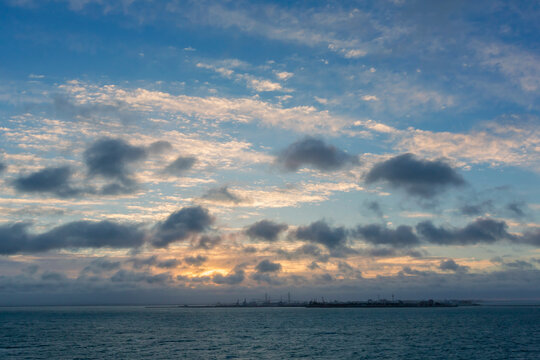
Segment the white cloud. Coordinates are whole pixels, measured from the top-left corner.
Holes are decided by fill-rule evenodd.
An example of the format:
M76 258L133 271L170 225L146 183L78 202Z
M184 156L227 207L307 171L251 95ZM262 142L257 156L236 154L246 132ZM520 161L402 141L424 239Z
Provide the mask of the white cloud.
M260 188L253 187L249 188L230 187L229 190L244 201L237 203L216 203L215 201L204 199L197 199L196 201L207 206L237 207L270 208L296 207L306 203L318 203L328 200L333 193L338 192L362 191L364 189L356 183L340 182L326 182L310 183L302 182L293 186L285 187L272 186Z
M252 75L244 73L245 74L238 74L233 70L229 68L225 67L202 63L197 63L196 67L212 70L226 78L233 79L236 81L243 81L248 87L260 92L283 91L289 91L282 88L281 84L265 79L258 78ZM229 66L234 67L240 66L245 63L237 62L233 62L229 61L225 63L229 65Z
M342 52L344 53L344 57L347 58L359 58L365 56L367 53L368 52L358 49L344 50L343 48Z
M488 163L492 165L514 165L526 167L540 173L540 129L533 124L517 125L505 124L492 122L485 125L468 133L435 132L416 129L409 129L400 133L397 143L397 148L403 151L413 152L427 156L443 157L473 163Z
M276 75L280 80L287 80L293 76L294 74L290 72L282 71L284 72L277 72Z
M373 95L364 95L363 97L362 95L362 100L367 101L377 101L379 100L377 96Z
M488 45L478 45L478 50L481 62L481 64L490 68L497 70L505 76L512 82L520 86L523 91L530 92L536 92L540 87L540 56L520 49L514 46L498 44L492 44Z
M114 85L95 86L81 83L76 81L61 86L78 104L99 104L116 106L120 103L127 105L130 110L148 112L156 111L179 114L203 121L220 122L240 122L245 123L257 121L266 126L273 126L305 133L324 133L337 134L353 122L341 117L333 116L327 111L320 111L312 106L298 106L286 108L278 104L274 104L253 98L200 97L183 95L174 95L165 92L148 90L140 88L134 89L124 89Z

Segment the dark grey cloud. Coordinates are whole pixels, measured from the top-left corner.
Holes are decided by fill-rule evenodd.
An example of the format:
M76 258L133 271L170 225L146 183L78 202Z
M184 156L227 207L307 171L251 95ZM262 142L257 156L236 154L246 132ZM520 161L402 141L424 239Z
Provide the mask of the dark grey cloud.
M198 249L210 250L211 249L218 245L222 240L221 236L217 236L203 235L193 240L191 244L193 248Z
M422 258L428 256L429 254L427 251L423 250L407 250L405 253L404 251L404 255L409 256L415 258Z
M383 218L384 215L380 205L377 201L371 201L366 204L366 208L372 213L376 215L377 217L382 218Z
M107 138L102 138L93 143L90 147L86 149L83 155L85 163L87 167L89 176L100 176L110 180L117 181L116 186L108 189L108 194L117 193L121 187L126 192L133 189L136 184L132 174L131 165L143 159L147 156L147 150L143 147L133 146L121 139Z
M535 269L535 266L532 264L526 261L520 260L514 260L516 261L508 262L504 263L503 265L507 268L513 269L526 270Z
M525 231L521 237L518 238L519 242L537 247L540 247L540 229L539 228Z
M26 267L21 270L22 272L31 276L35 274L36 274L39 269L39 266L34 264L33 264Z
M90 264L85 267L81 272L82 274L91 273L96 274L100 274L104 272L115 270L121 267L121 263L118 261L112 261L106 258L107 257L103 257L91 261Z
M312 244L304 244L293 251L297 254L302 255L304 255L318 257L320 257L322 254L321 248L319 246Z
M187 207L173 213L164 221L154 225L152 242L155 247L166 247L171 243L177 241L184 240L192 235L203 232L211 226L214 221L213 217L209 214L208 210L199 206L192 207Z
M493 204L491 200L487 200L480 203L465 204L460 208L460 212L465 215L469 215L471 216L484 214L487 211L493 208Z
M306 137L291 144L279 153L275 161L281 167L287 171L295 171L304 166L309 166L322 171L333 171L341 169L348 165L355 165L359 163L358 158L347 153L331 145L327 144L321 139Z
M169 174L174 175L181 176L185 174L189 170L193 167L196 162L196 157L188 157L178 156L175 160L165 167L164 171Z
M281 232L285 231L289 226L285 224L281 224L268 220L261 220L251 225L245 229L246 235L253 239L258 239L267 241L272 242L276 240Z
M301 226L295 231L295 235L298 239L321 244L330 249L346 245L347 233L345 227L332 227L323 220L318 221L314 222L307 226Z
M395 249L389 248L374 248L366 251L366 252L369 256L376 257L391 257L396 256L397 253Z
M518 201L514 201L506 205L506 209L510 211L511 214L515 217L520 218L526 216L525 212L526 204L523 202Z
M153 154L160 154L167 151L171 150L173 148L171 144L167 141L161 140L160 141L152 142L148 148L148 151Z
M408 266L404 266L400 272L399 271L400 275L402 274L418 276L428 276L433 274L433 272L429 271L423 271L415 269L412 269L412 268Z
M257 252L257 249L255 247L251 246L247 246L242 249L243 252L247 253L252 254Z
M251 276L251 278L259 283L266 283L270 285L275 285L273 286L281 285L283 284L283 280L276 276L273 276L272 273L254 272Z
M365 179L367 183L372 183L382 181L386 182L395 187L402 188L409 194L426 198L431 198L446 188L452 186L460 186L465 184L464 180L454 169L444 162L440 160L433 161L418 159L412 154L404 154L392 158L374 165L367 175Z
M148 257L142 258L131 258L125 262L131 264L133 268L137 269L146 268L153 266L160 268L165 268L167 269L174 268L181 264L181 261L174 259L159 260L157 256L153 255Z
M197 266L199 266L203 264L208 259L206 256L200 255L196 255L198 256L188 256L184 258L184 262L190 265Z
M7 166L5 163L1 162L0 163L0 174L4 172L6 170Z
M66 280L67 277L64 274L56 272L52 272L46 271L41 276L41 280L46 281L60 282Z
M440 269L444 271L462 272L468 272L469 268L468 266L465 266L457 264L453 259L447 259L440 262L439 269Z
M235 269L234 272L224 275L218 273L216 274L212 277L212 281L217 284L235 285L239 284L244 281L245 277L245 273L244 270L240 269Z
M74 103L68 96L61 94L55 94L53 97L53 106L56 114L59 118L71 120L88 121L100 117L120 118L123 121L127 121L135 115L132 113L128 115L124 110L128 110L128 105L122 102L117 101L113 104L98 104L92 103L84 104Z
M276 272L281 271L282 267L280 263L275 263L266 259L258 263L255 268L256 271L260 273Z
M142 245L146 234L136 225L128 224L120 224L109 221L91 222L93 221L75 221L54 228L44 233L35 235L28 232L29 223L17 223L0 226L0 254L7 255L22 253L34 253L60 249L91 248L101 248L105 247L118 248L133 248Z
M327 262L331 256L331 254L323 251L319 246L311 243L307 243L309 244L304 244L291 251L283 249L278 249L274 252L279 256L289 260L293 260L307 258L312 258L320 262Z
M352 232L353 236L361 238L367 242L376 245L387 245L398 248L403 247L410 247L418 245L420 242L418 238L414 232L412 227L404 225L399 226L395 229L390 229L378 224L369 224L371 225L359 226L354 230Z
M428 242L440 245L472 245L480 243L493 243L500 240L511 240L516 238L507 232L507 227L506 222L480 218L462 228L457 228L437 227L430 221L421 222L416 227L417 233L423 237Z
M326 273L319 275L315 276L315 279L317 279L317 281L324 283L330 283L334 281L335 279L331 274Z
M63 198L71 197L79 195L83 192L83 190L73 188L70 184L70 180L72 173L71 167L66 166L56 167L45 168L25 176L20 176L13 181L13 185L16 190L20 192L33 193L48 193Z
M217 188L210 189L201 197L204 199L210 200L218 202L228 203L232 203L237 204L243 201L243 199L233 193L229 190L228 186L225 186Z
M132 271L121 269L112 276L111 276L110 280L115 283L140 283L142 282L150 284L163 284L172 281L172 276L168 273L153 274L148 272L140 272Z
M154 266L157 262L157 255L147 257L143 258L132 258L127 260L126 263L130 263L135 269L140 269L145 267Z
M133 180L133 182L127 183L112 183L104 185L99 191L98 193L102 195L110 196L119 195L130 194L134 192L136 188L136 184Z
M175 268L179 266L181 263L181 261L173 258L171 259L167 259L159 261L156 263L156 267L160 268L169 269Z

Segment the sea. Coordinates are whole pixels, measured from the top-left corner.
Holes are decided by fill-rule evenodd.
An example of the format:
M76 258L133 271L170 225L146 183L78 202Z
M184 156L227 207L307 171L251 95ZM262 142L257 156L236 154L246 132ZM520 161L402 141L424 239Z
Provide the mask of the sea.
M137 307L107 306L103 307L46 307L0 308L0 359L468 359L540 359L540 306L490 306L443 308L225 308Z

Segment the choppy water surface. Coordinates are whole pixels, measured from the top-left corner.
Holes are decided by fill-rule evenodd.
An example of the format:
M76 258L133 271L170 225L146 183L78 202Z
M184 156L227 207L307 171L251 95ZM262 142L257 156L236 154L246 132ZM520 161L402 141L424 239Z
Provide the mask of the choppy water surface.
M42 308L0 308L0 359L136 359L140 358L157 359L286 359L291 358L326 359L540 359L540 307L490 307L369 309L245 308L209 308L203 309L183 308L105 307L46 307Z

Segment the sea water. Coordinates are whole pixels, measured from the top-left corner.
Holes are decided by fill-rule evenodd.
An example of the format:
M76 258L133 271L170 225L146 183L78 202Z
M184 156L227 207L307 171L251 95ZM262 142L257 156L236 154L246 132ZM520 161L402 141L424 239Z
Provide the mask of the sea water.
M448 308L358 308L342 309L290 308L157 308L135 307L78 307L0 308L0 359L330 359L540 359L540 307L482 307Z

